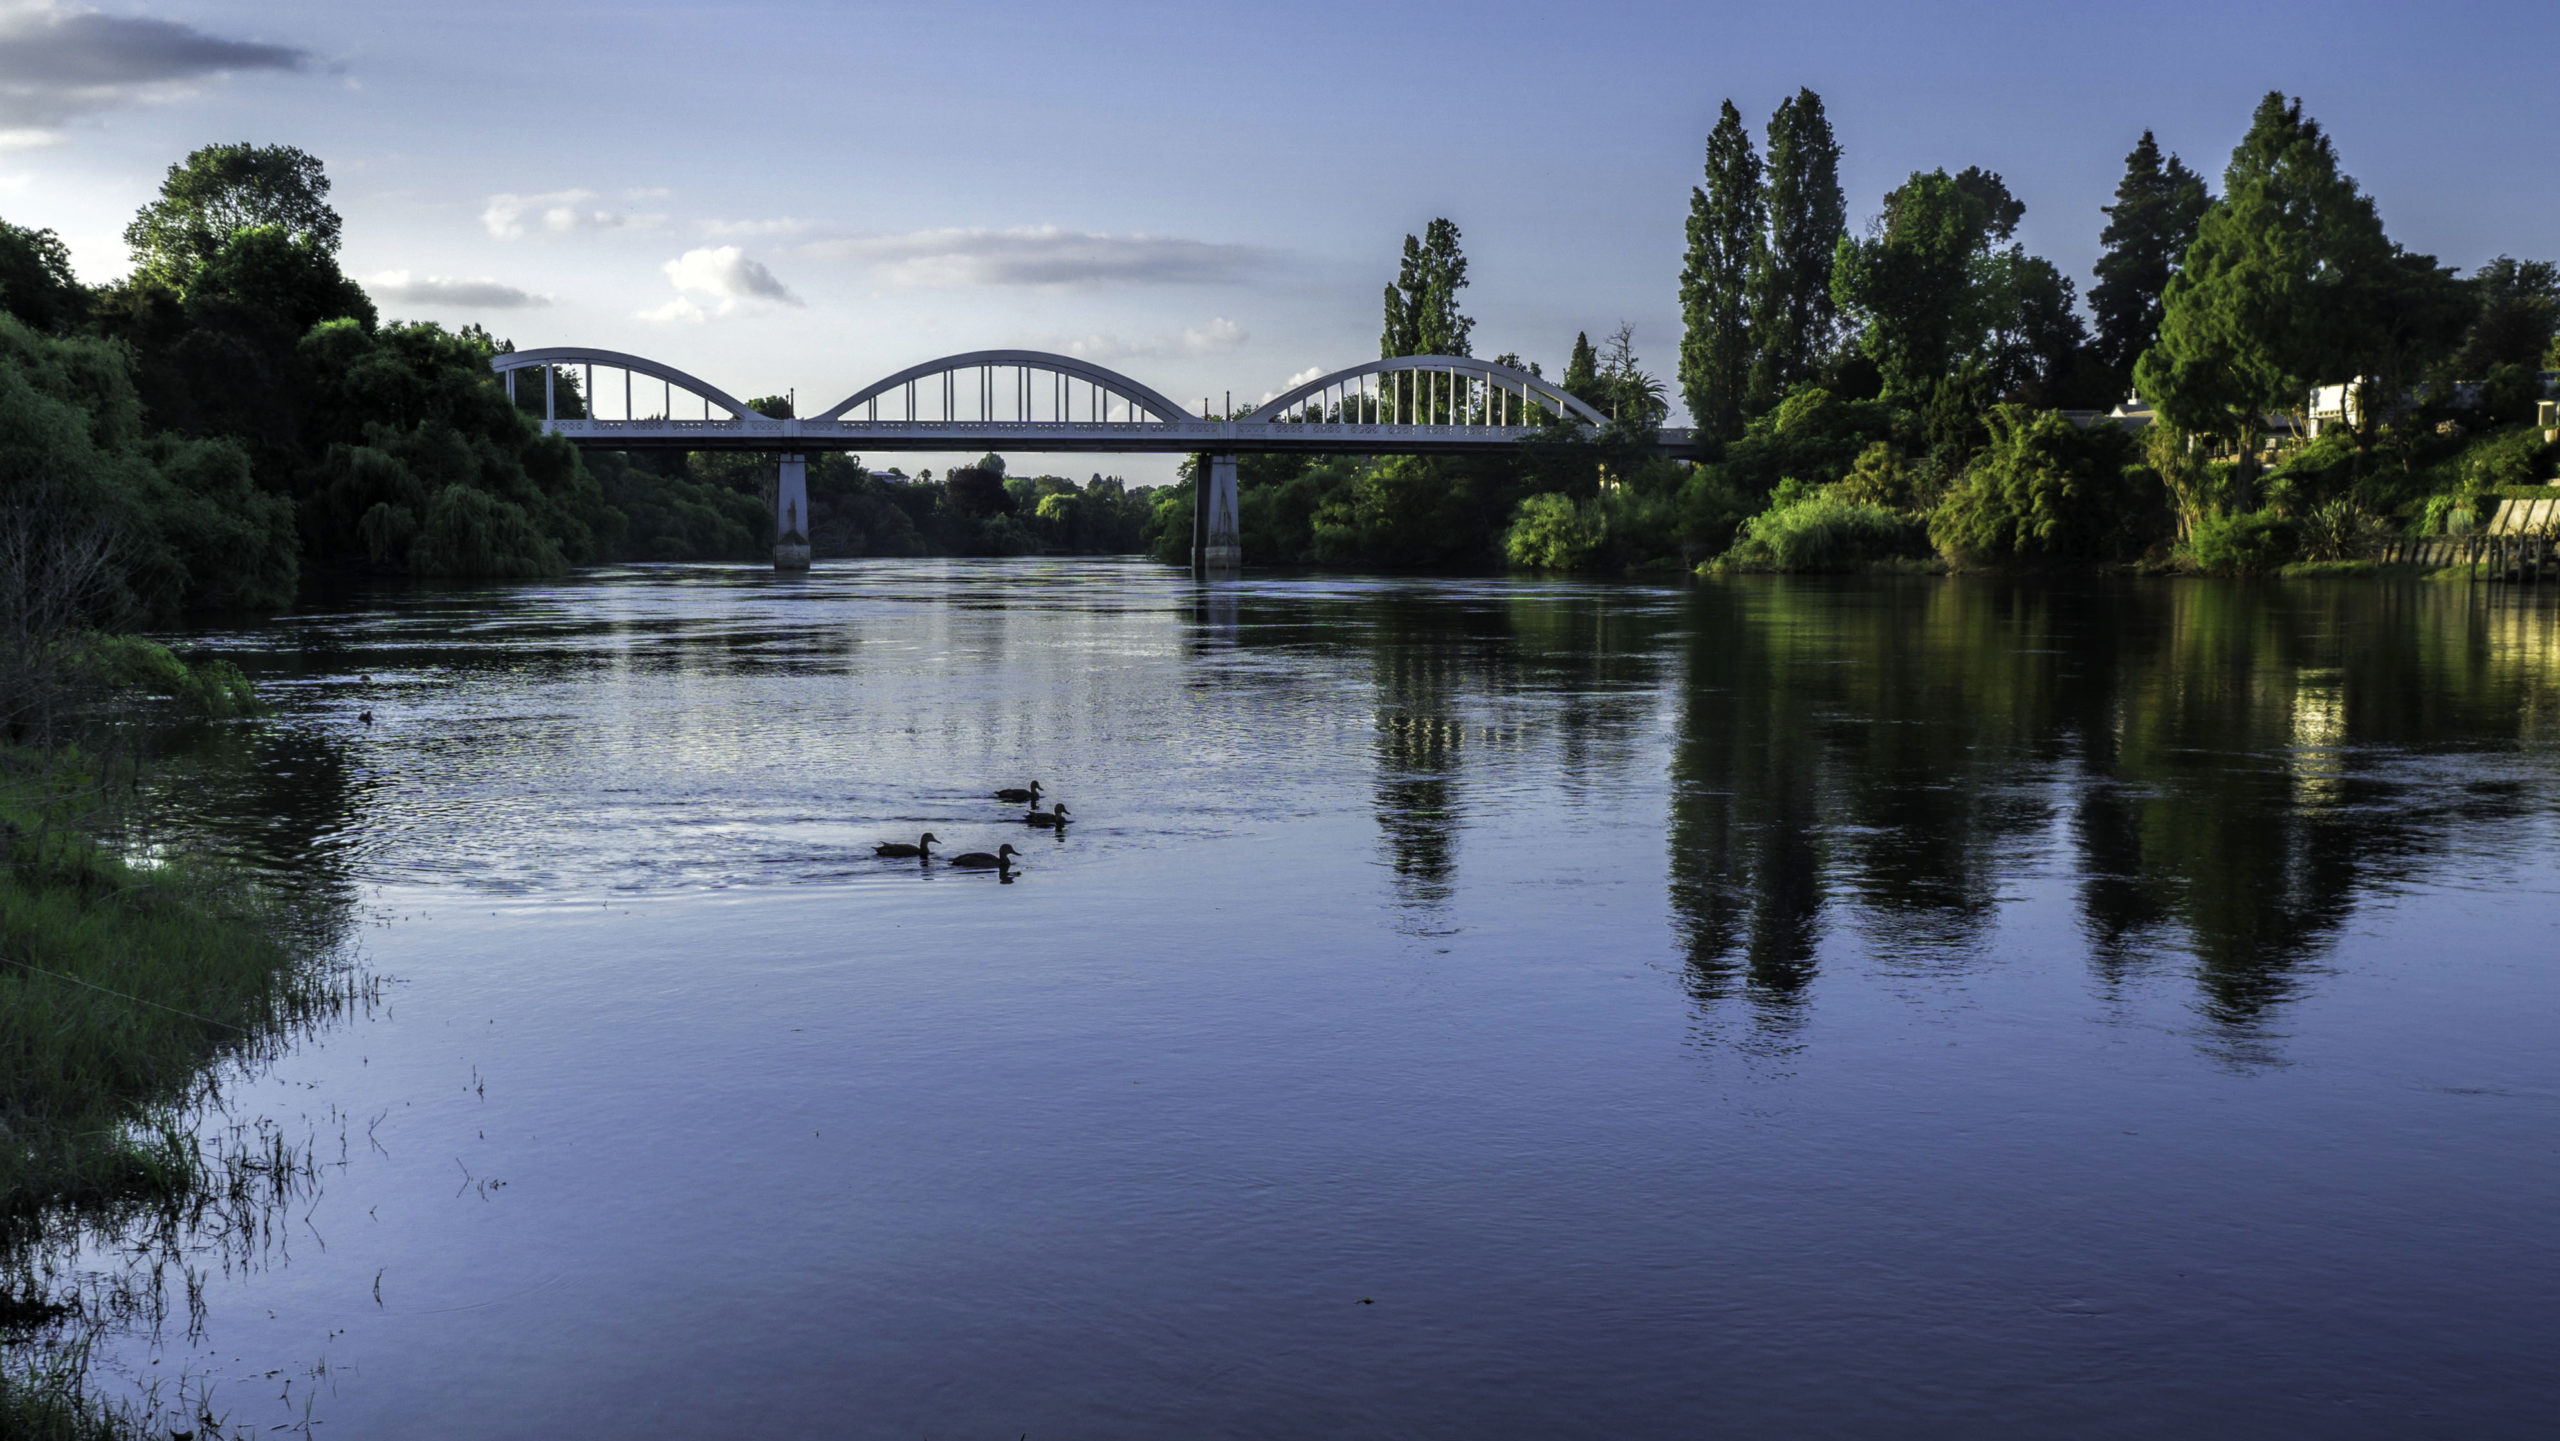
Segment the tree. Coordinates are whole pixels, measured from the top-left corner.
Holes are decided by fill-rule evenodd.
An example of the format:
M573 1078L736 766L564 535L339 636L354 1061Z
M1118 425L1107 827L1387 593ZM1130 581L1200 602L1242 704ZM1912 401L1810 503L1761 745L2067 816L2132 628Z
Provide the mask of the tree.
M281 227L253 226L233 233L187 277L182 293L189 311L205 324L221 309L242 308L276 319L294 339L324 320L353 317L369 330L376 324L376 309L364 289L341 272L331 253L306 237L294 237Z
M2539 366L2560 323L2560 267L2546 261L2521 261L2502 255L2480 267L2468 282L2479 306L2451 366L2458 377L2477 380L2499 365Z
M1608 403L1598 406L1616 422L1629 429L1649 431L1657 428L1668 407L1663 383L1640 369L1632 348L1632 326L1624 323L1610 336L1601 354L1596 387Z
M1607 398L1600 381L1597 354L1584 332L1577 332L1560 387L1574 397L1596 408L1604 406Z
M1837 177L1840 152L1818 94L1802 88L1774 112L1767 129L1766 198L1768 238L1753 285L1752 325L1758 343L1751 385L1753 410L1767 409L1794 384L1814 378L1832 348L1838 319L1830 283L1836 248L1846 234L1846 202Z
M331 185L319 159L293 146L256 147L243 143L199 148L169 170L158 199L142 208L123 236L134 255L136 278L177 287L233 234L252 227L273 226L333 257L339 246L340 218L325 200Z
M1885 198L1884 210L1865 240L1840 238L1830 283L1834 303L1860 327L1860 345L1882 371L1888 395L1923 396L1977 347L1986 326L1977 294L1980 269L1994 242L2008 239L2024 210L1997 176L1973 168L1951 177L1943 169L1915 174Z
M2225 173L2224 196L2208 208L2179 270L2164 288L2159 340L2136 362L2135 383L2170 426L2234 443L2244 460L2234 502L2249 509L2248 473L2267 414L2299 412L2313 386L2325 382L2359 386L2359 449L2368 446L2386 399L2420 365L2459 339L2461 320L2448 302L2453 278L2429 257L2412 255L2388 241L2373 202L2342 172L2331 140L2295 101L2271 91L2261 102Z
M1469 356L1473 322L1458 310L1456 291L1468 285L1458 226L1443 217L1430 222L1422 239L1406 235L1399 277L1384 293L1385 322L1381 342L1381 358L1415 355Z
M2210 198L2202 179L2172 154L2164 160L2151 132L2146 130L2126 161L2126 171L2117 188L2115 204L2101 208L2110 219L2101 236L2102 248L2089 298L2097 323L2094 349L2100 361L2121 376L2129 378L2134 362L2158 334L2163 291L2191 242Z
M77 320L85 309L86 292L73 273L66 247L52 229L26 229L0 220L0 307L38 331L58 332Z
M1699 432L1725 440L1740 434L1757 339L1750 324L1752 282L1766 267L1764 233L1766 218L1760 162L1735 106L1727 99L1706 146L1705 187L1693 187L1681 288L1684 329L1679 365L1680 388Z
M962 514L974 518L985 518L1013 513L1019 504L1005 487L1000 473L975 466L951 467L946 475L945 490L949 502Z
M1982 345L1986 379L1994 393L2036 408L2052 408L2077 398L2065 393L2088 335L2076 307L2073 283L2050 262L2015 246L1986 256L1974 267L1977 307L1986 327Z
M2383 413L2460 344L2479 307L2473 291L2432 256L2411 252L2391 243L2387 255L2350 276L2345 287L2345 342L2351 358L2347 370L2331 373L2355 377L2359 387L2355 429L2360 452L2372 448Z

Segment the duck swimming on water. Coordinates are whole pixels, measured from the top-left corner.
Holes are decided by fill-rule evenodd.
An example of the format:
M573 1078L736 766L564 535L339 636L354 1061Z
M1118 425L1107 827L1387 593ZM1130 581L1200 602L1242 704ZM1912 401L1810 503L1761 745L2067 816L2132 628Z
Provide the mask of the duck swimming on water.
M1034 806L1038 804L1042 788L1041 783L1034 779L1028 788L1003 788L994 793L994 798L1004 802L1026 803Z
M875 848L875 858L919 858L929 860L929 847L937 842L937 838L928 831L922 835L917 843L890 842L876 843Z
M1008 843L1001 845L995 853L979 852L964 853L950 858L948 864L954 867L973 869L1008 869L1018 852Z
M1068 808L1061 803L1055 803L1047 813L1035 809L1026 813L1023 819L1026 824L1041 828L1063 828L1068 821Z

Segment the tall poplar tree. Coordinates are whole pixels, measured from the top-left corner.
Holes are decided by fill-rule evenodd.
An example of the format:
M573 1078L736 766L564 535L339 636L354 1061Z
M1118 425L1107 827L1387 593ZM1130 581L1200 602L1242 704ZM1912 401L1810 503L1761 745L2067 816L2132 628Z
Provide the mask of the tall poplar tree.
M2152 133L2146 129L2128 159L2112 205L2101 208L2110 219L2101 236L2102 248L2089 298L2097 323L2093 347L2098 359L2122 378L2130 375L2134 362L2159 333L2162 294L2193 238L2210 198L2203 180L2172 153L2164 158Z
M1385 289L1381 357L1386 358L1414 355L1469 356L1473 321L1459 312L1456 292L1468 284L1458 227L1446 218L1431 220L1423 237L1406 236L1398 279Z
M1753 287L1752 324L1759 340L1750 389L1753 410L1773 406L1788 386L1816 375L1832 348L1838 318L1829 287L1835 248L1846 233L1846 202L1837 176L1840 152L1818 94L1803 88L1781 104L1768 122L1765 190L1769 237Z
M1685 328L1679 358L1679 385L1699 433L1729 439L1741 433L1756 348L1751 318L1753 278L1764 268L1766 213L1759 156L1736 108L1728 98L1706 144L1704 187L1694 187L1686 231L1687 249L1680 287Z

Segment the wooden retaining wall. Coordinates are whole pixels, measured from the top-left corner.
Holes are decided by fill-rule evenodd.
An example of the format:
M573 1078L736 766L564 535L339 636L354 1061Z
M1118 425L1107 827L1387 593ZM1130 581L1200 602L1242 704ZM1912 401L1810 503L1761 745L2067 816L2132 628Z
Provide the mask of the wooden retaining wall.
M2556 489L2552 497L2531 499L2503 498L2487 529L2490 535L2531 534L2560 524L2560 489Z

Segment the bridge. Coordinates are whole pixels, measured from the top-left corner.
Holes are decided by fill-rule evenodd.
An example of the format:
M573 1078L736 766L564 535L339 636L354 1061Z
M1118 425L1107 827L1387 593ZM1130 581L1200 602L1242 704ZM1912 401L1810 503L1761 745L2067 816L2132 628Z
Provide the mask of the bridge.
M927 361L879 380L813 416L768 416L706 381L645 357L610 350L556 347L499 354L491 361L512 399L531 407L526 385L538 385L543 429L590 448L756 451L778 455L775 564L784 570L807 567L805 455L811 451L1199 452L1193 564L1201 574L1231 573L1239 564L1235 456L1240 453L1440 454L1502 452L1560 422L1582 429L1607 424L1595 409L1540 376L1473 357L1415 356L1370 361L1296 385L1243 414L1213 415L1205 397L1196 413L1140 381L1075 357L1029 350L983 350ZM1665 448L1686 449L1687 432L1668 431Z

